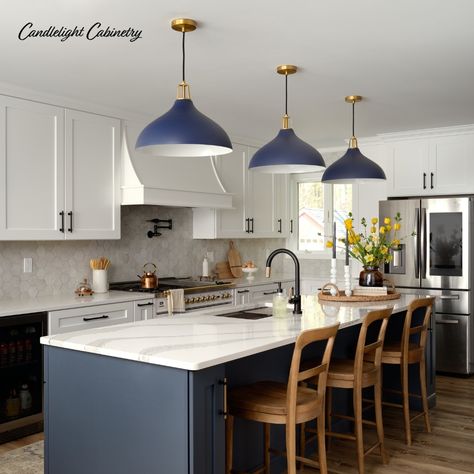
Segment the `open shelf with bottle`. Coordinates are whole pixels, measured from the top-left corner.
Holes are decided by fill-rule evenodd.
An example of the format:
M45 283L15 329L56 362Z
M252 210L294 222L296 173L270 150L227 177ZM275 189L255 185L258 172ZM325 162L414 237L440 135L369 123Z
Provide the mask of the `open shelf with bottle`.
M36 313L23 315L0 317L0 443L24 435L30 426L30 433L41 429L43 402L43 358L40 337L46 334L47 317L46 313Z

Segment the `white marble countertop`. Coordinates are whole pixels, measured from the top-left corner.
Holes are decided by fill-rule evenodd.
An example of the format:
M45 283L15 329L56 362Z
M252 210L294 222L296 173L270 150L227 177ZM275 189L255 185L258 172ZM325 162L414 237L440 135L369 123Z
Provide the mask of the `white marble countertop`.
M46 296L5 299L0 299L0 317L24 314L38 312L43 312L89 306L140 300L147 299L154 296L144 293L138 293L119 291L109 291L111 292L84 297L79 297L74 294L69 294Z
M393 307L394 312L404 311L412 300L421 296L410 294L404 294L397 300L373 303L330 303L321 305L314 299L313 311L297 316L293 315L290 310L285 318L270 317L257 320L238 319L215 316L220 313L230 313L242 308L249 309L262 305L262 303L237 307L206 310L156 319L43 337L41 343L47 345L171 367L193 371L202 369L289 344L294 342L301 331L306 329L325 327L339 322L342 328L360 323L362 318L371 310Z

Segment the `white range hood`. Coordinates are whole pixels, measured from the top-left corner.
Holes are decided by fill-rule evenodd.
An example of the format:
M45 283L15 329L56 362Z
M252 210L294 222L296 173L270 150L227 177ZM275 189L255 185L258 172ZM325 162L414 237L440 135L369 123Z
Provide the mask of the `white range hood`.
M232 208L232 195L225 192L219 180L211 157L207 158L183 157L184 158L156 157L134 151L136 140L143 127L129 122L123 125L122 134L122 205L133 205L138 204L159 205L175 207L200 207L226 209ZM233 159L229 155L227 159Z

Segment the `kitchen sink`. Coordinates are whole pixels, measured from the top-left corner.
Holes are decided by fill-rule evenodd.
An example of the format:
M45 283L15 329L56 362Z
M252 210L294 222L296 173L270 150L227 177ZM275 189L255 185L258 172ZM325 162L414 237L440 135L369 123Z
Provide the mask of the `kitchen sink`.
M252 309L216 314L215 316L243 319L252 320L256 320L266 318L272 316L272 308L267 306L255 308Z

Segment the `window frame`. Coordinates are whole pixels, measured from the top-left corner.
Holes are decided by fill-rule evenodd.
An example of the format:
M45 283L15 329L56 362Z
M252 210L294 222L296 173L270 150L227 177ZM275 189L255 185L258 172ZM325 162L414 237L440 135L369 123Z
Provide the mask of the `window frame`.
M307 250L302 251L298 249L299 237L299 217L298 194L298 184L309 182L321 182L322 172L292 174L290 178L290 212L291 218L296 224L292 233L287 241L288 246L300 259L330 259L332 256L332 250L326 248L322 250L313 251ZM332 221L331 217L334 211L333 192L333 184L329 184L323 183L324 207L325 222L324 225L324 236L332 235ZM357 219L356 204L358 201L358 185L352 183L352 212L355 219ZM337 255L337 258L345 258L341 255Z

